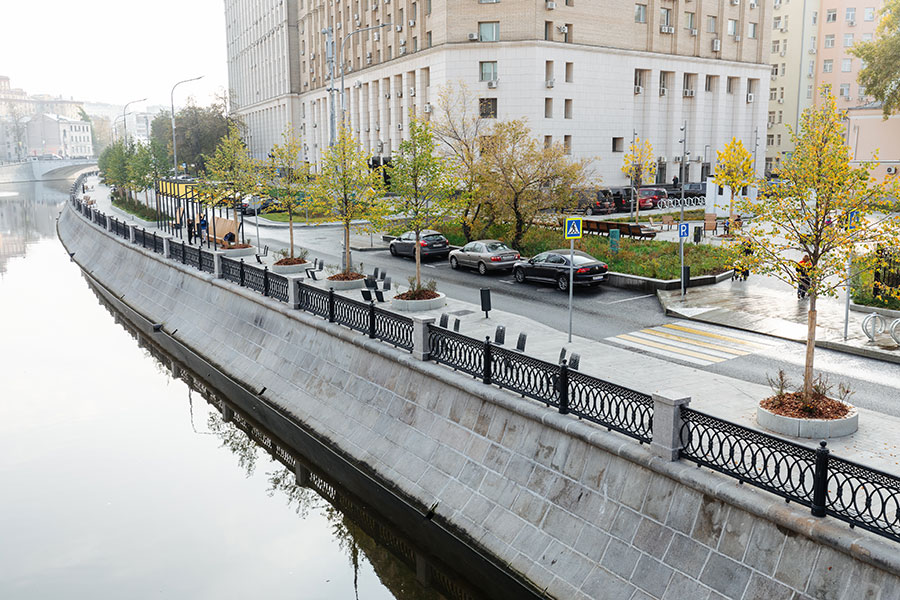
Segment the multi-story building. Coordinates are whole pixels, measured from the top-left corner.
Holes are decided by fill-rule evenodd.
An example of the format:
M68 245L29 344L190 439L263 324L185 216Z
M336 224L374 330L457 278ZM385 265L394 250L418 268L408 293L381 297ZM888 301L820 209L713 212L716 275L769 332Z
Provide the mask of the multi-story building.
M93 151L90 122L71 119L58 115L41 113L33 116L27 122L28 154L34 156L53 154L64 158L93 157Z
M245 126L245 138L252 154L257 157L265 157L273 145L281 141L281 135L287 126L295 127L299 124L300 62L300 51L298 39L298 0L225 0L226 33L230 110L232 115L240 118Z
M658 181L668 181L680 171L682 180L700 180L714 168L715 152L736 136L753 150L765 128L772 4L753 0L640 0L634 3L617 0L482 0L463 4L440 0L310 0L250 2L246 0L225 0L230 82L235 111L247 123L251 148L256 156L266 152L286 122L291 122L303 140L307 158L315 164L329 144L330 76L325 31L330 29L335 41L335 87L343 65L346 118L365 150L387 159L407 134L410 110L427 118L442 86L465 83L476 99L482 118L525 118L535 135L546 143L561 142L575 157L595 157L598 174L609 184L626 183L620 168L633 135L649 140L658 156ZM291 6L297 7L297 52L291 52ZM690 153L685 165L680 164L683 149ZM370 26L378 29L354 33Z

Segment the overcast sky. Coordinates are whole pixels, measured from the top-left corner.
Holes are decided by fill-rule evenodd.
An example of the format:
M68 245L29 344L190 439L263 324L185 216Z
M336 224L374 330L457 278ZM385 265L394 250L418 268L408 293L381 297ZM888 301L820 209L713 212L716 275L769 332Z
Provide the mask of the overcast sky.
M227 73L223 0L153 0L145 3L121 0L0 0L0 74L9 76L12 87L22 88L29 94L46 93L84 101L120 104L146 97L149 101L132 105L129 110L142 110L147 104L168 105L172 86L180 80L204 74L204 79L179 86L175 94L176 108L191 94L199 104L207 104L217 92L224 92L227 86Z

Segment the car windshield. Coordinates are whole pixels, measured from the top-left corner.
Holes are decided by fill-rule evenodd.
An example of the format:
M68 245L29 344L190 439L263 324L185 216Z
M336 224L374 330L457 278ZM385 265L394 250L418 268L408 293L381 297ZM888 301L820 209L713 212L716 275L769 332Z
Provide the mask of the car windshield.
M485 245L488 252L499 252L509 250L508 246L501 242L491 242L486 244Z
M429 242L442 241L444 237L440 234L427 234L422 237L423 240Z
M576 254L573 258L573 264L576 265L584 265L582 264L597 262L594 258L589 256Z

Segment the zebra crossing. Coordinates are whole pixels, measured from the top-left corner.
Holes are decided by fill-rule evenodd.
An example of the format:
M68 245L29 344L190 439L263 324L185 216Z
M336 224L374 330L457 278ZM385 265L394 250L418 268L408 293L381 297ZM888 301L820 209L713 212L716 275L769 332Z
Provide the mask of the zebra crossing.
M730 332L721 334L721 328L684 321L675 322L609 337L605 340L627 347L701 366L707 366L766 350L771 348L776 344L763 341L761 337Z

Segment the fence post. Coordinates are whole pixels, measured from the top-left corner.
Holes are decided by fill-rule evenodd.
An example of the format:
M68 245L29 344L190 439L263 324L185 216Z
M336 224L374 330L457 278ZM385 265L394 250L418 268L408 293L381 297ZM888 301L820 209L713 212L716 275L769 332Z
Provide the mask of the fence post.
M374 301L370 301L368 309L369 321L369 329L368 334L370 339L375 339L376 335L376 316L375 305Z
M245 278L244 263L244 259L242 258L240 259L239 272L239 284L242 288L244 286Z
M430 343L430 326L436 322L434 318L430 317L412 316L413 324L413 334L412 338L413 346L412 354L416 359L426 361L430 359L430 354L431 350Z
M288 303L292 309L299 309L301 302L301 279L288 276L287 278L289 283L288 290Z
M329 288L328 303L328 321L332 323L335 322L335 295L334 288Z
M657 456L667 461L677 460L683 446L681 432L682 427L681 408L689 405L691 397L682 395L674 391L665 391L652 394L653 406L651 451Z
M268 268L269 267L265 266L263 276L263 290L264 296L269 297L269 275Z
M166 258L170 258L170 249L172 238L166 235L163 239L163 256ZM155 247L155 242L154 245Z
M213 252L214 260L214 278L223 278L223 273L222 262L223 254L220 252Z
M181 241L181 247L182 265L186 264L186 262L185 243L183 239ZM198 257L199 255L199 250L198 252Z
M126 227L128 227L129 233L129 241L132 243L136 243L136 236L137 226L135 225L130 225L126 224Z
M558 390L559 396L559 414L569 414L569 395L568 391L569 367L566 360L564 359L559 366Z
M295 469L295 478L296 484L302 487L306 487L309 485L311 472L308 468L298 461L296 462Z
M818 517L825 517L827 513L827 494L829 451L827 447L827 442L823 439L820 443L820 447L816 449L816 460L814 477L813 498L811 510L812 515Z
M491 353L491 345L490 337L486 335L484 345L484 352L483 375L483 383L488 384L492 384Z

